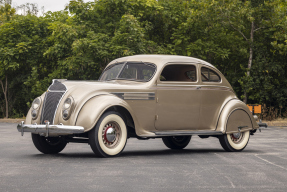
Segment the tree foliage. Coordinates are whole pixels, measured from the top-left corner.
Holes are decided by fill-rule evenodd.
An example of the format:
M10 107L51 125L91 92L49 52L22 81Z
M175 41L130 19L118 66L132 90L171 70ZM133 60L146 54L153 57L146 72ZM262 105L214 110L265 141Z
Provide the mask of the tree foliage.
M275 117L287 116L287 73L286 57L287 53L287 4L285 0L268 0L264 1L254 0L115 0L101 0L85 3L81 0L71 0L64 11L48 12L41 16L37 16L38 11L36 5L25 4L21 7L26 9L25 14L17 15L9 0L0 0L0 79L3 86L0 86L0 116L24 116L32 100L46 90L53 78L78 79L96 80L101 72L110 61L119 57L137 54L174 54L191 56L205 60L216 66L227 78L232 85L238 97L250 103L263 104L270 109L276 109Z

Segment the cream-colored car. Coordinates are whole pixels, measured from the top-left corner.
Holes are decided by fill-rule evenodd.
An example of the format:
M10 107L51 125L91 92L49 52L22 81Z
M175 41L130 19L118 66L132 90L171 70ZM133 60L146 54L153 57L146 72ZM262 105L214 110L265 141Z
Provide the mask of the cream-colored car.
M64 149L67 143L71 142L82 143L89 143L96 156L107 157L117 156L123 151L128 138L134 137L140 139L161 138L166 146L171 149L182 149L188 145L192 135L197 135L201 138L206 138L210 136L217 137L225 151L242 151L246 146L250 137L259 127L246 105L236 97L234 91L224 76L211 64L195 58L182 56L156 55L137 55L117 59L109 63L98 81L74 81L59 79L55 79L47 91L33 101L32 106L27 115L26 120L17 126L19 132L31 132L34 145L41 152L46 154L53 153L58 153Z

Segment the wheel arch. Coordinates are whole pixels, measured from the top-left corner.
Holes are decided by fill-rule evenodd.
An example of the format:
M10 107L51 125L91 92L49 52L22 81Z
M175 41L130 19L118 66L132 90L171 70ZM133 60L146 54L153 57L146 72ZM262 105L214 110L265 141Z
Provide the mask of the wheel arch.
M251 113L245 103L244 103L238 99L233 99L227 102L227 103L221 111L217 125L216 131L220 131L223 133L229 133L238 132L238 126L243 126L241 130L250 130L258 128L258 126ZM236 126L235 126L231 124L236 124Z
M85 130L85 132L87 132L94 128L96 124L99 119L105 112L112 111L116 111L120 113L124 119L125 123L126 121L128 131L133 132L135 132L135 127L137 126L137 122L134 116L133 115L131 107L123 100L113 95L100 95L92 98L87 101L81 108L81 109L78 114L76 120L75 125L79 126L83 126Z
M132 116L128 110L124 107L119 105L114 105L116 106L112 106L107 109L103 112L103 114L110 111L115 111L119 113L122 117L126 124L126 125L128 132L128 137L134 136L132 137L135 137L136 136L135 127L134 121Z

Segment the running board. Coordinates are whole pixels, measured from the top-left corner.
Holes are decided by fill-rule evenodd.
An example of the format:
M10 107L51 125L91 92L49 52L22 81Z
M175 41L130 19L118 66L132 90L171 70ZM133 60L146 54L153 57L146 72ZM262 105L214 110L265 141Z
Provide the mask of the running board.
M163 136L170 136L187 135L222 135L224 134L220 131L182 131L178 132L174 131L164 131L160 132L155 132L156 135Z

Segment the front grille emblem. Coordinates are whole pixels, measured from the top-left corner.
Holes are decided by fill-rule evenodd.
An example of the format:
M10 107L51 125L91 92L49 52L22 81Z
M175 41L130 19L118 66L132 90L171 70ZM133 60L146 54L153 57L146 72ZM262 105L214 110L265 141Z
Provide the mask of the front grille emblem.
M47 120L44 121L45 125L46 124L50 122Z

